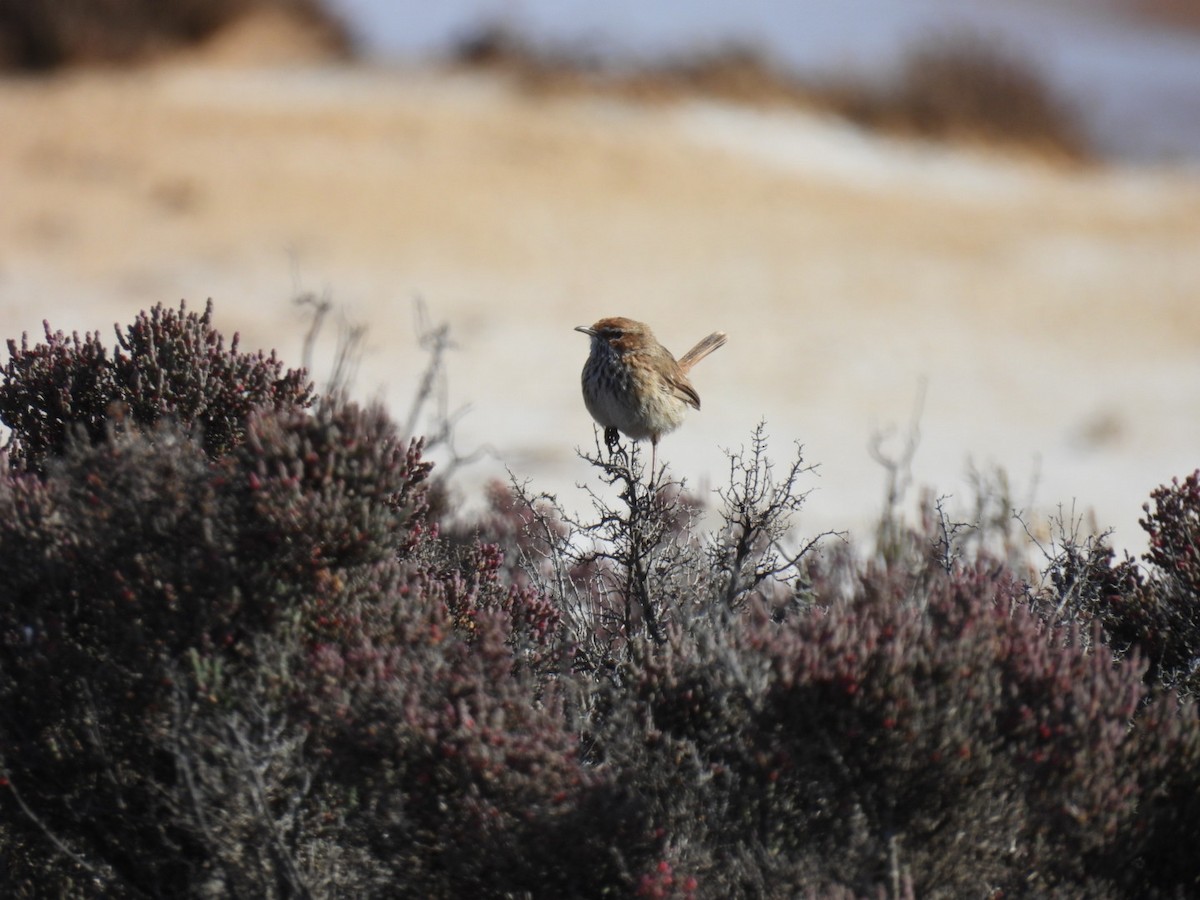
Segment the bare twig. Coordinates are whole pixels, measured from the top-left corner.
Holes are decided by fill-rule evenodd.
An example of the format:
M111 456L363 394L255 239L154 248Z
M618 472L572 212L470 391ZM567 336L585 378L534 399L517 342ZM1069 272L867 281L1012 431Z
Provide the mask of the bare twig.
M427 362L419 378L403 426L403 432L408 435L416 435L428 408L432 406L424 430L427 450L441 448L450 458L440 466L442 477L448 477L461 467L486 456L495 456L495 450L490 444L484 444L466 453L460 452L455 445L455 425L470 409L469 404L450 410L446 356L458 346L451 340L449 323L432 324L427 307L422 299L418 298L414 302L415 324L419 347L427 354Z
M894 559L899 552L903 527L903 517L900 506L912 483L912 465L920 440L920 423L926 394L927 382L922 378L918 386L918 390L908 428L902 448L896 454L884 451L883 443L891 436L893 429L877 430L869 441L868 450L873 459L883 467L886 473L884 510L881 515L876 537L877 547L884 559Z
M795 457L782 478L776 482L773 464L766 454L767 440L764 423L760 423L753 434L749 451L727 452L729 460L729 486L717 492L723 502L723 524L709 550L711 565L726 578L723 600L728 607L739 604L769 581L781 581L799 575L803 558L818 545L822 538L841 535L835 532L825 532L806 542L795 553L785 549L785 541L789 538L794 517L802 507L811 491L799 489L800 477L816 473L818 466L805 464L802 447L798 445Z
M23 814L43 835L59 853L69 859L82 870L87 872L101 884L113 884L113 875L106 867L91 862L50 829L27 803L18 788L11 772L0 757L0 771L3 775L5 785ZM145 896L132 885L122 884L123 890L130 891L136 896Z

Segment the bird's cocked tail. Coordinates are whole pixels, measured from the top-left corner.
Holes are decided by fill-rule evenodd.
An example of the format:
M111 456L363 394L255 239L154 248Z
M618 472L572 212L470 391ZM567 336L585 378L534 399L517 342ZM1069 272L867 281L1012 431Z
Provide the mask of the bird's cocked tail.
M724 345L728 336L722 332L714 332L700 341L678 360L678 364L685 373L698 362L717 349Z

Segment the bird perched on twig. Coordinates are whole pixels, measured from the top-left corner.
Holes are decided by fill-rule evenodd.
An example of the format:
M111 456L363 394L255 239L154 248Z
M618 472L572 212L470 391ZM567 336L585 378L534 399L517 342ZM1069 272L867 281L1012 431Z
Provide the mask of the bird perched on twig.
M694 365L726 342L725 333L715 332L704 338L678 360L660 344L646 324L624 317L602 318L591 326L580 326L575 329L591 337L590 353L582 371L582 390L586 406L593 419L605 429L605 440L610 450L616 442L618 431L636 441L650 439L652 446L652 478L656 463L656 447L661 436L674 430L682 423L687 407L700 409L700 397L686 375Z

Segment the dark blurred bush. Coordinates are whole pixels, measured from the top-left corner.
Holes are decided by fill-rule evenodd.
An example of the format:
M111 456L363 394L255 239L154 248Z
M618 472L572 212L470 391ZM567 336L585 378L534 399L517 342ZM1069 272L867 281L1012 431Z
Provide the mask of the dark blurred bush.
M773 468L761 428L748 451L734 454L714 533L697 528L696 499L660 473L650 488L636 448L589 456L617 500L594 494L591 519L568 516L548 498L495 489L490 514L447 535L428 504L430 466L381 411L309 397L302 373L284 373L274 357L226 350L205 316L159 309L139 317L112 359L95 338L22 346L3 374L1 414L13 436L0 479L0 890L5 896L516 897L1191 896L1200 882L1192 841L1200 826L1200 733L1194 705L1173 690L1162 646L1119 630L1130 602L1195 603L1199 475L1156 492L1145 523L1153 538L1147 571L1127 569L1090 544L1051 564L1040 592L937 510L893 537L875 559L790 537L808 467ZM1190 618L1149 618L1186 655Z
M1072 161L1089 157L1089 143L1075 110L1058 95L1034 62L994 39L969 32L956 32L925 39L909 50L895 80L881 85L858 79L810 80L795 76L754 46L736 44L708 49L650 64L618 64L584 48L540 45L504 26L487 25L463 38L451 53L460 65L488 68L511 76L522 88L538 93L590 90L610 92L641 101L659 102L699 95L737 103L817 108L837 113L869 128L946 140L962 140L1021 147Z
M123 63L146 59L163 52L201 42L224 27L253 11L269 8L281 9L321 31L332 49L348 52L351 40L344 26L329 10L323 0L0 0L0 68L43 70L77 63Z
M1119 0L1118 7L1141 18L1160 22L1172 26L1193 29L1200 29L1200 6L1192 0Z
M996 39L972 33L955 33L925 39L908 52L896 81L883 87L847 83L833 88L828 96L834 107L854 120L870 126L944 139L962 139L1020 146L1074 160L1088 157L1088 141L1075 110L1055 92L1042 72L1030 59Z

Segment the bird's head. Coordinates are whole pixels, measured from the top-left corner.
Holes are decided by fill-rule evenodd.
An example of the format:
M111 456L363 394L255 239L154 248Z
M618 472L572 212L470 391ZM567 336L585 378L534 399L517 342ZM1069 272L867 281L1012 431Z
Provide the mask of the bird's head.
M575 330L588 335L595 341L603 342L619 352L624 352L642 345L648 340L653 340L653 335L648 326L641 322L625 317L608 317L599 320L591 326L577 326Z

